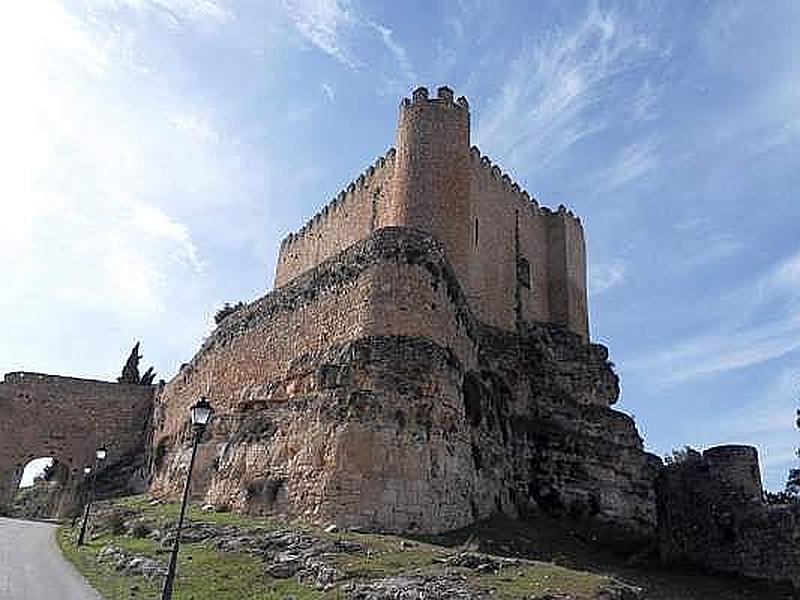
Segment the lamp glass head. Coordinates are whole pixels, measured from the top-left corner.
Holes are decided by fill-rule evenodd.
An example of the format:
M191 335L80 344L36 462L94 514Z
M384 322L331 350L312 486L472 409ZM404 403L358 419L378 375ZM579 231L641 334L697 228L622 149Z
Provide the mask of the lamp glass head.
M90 470L92 470L90 466L85 466L83 469L84 474L87 475L92 471Z
M101 461L106 459L107 455L107 450L105 446L102 446L97 448L96 453L96 458Z
M213 413L213 409L205 397L201 397L191 408L191 419L194 426L205 427L210 420Z

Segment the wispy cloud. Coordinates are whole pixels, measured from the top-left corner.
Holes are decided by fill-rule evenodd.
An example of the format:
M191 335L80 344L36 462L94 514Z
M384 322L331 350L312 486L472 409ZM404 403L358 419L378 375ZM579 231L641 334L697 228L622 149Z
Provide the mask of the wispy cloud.
M116 362L114 348L148 332L168 330L167 320L191 318L207 310L196 296L204 270L203 249L194 236L193 225L208 213L208 199L238 188L241 181L234 160L228 157L212 111L175 89L158 65L147 65L143 56L130 57L137 40L117 11L171 9L185 19L223 19L210 2L97 2L90 11L68 10L56 1L20 3L19 16L26 25L18 40L1 25L0 44L11 92L5 96L10 108L0 113L3 129L13 134L0 139L0 158L8 169L0 186L4 218L0 220L0 266L11 282L0 299L0 312L20 315L16 322L3 322L6 347L0 350L0 358L7 366L13 355L14 367L55 369L70 362L66 348L79 348L84 338L105 349L88 352L78 367L82 373L104 376L107 361ZM160 336L164 352L181 338L188 348L199 332L187 329ZM170 304L191 295L192 307L176 317ZM102 335L92 331L93 324L102 324ZM46 293L35 291L46 280ZM40 318L46 314L58 314L50 321ZM159 18L154 26L170 28ZM83 329L81 338L72 334ZM149 67L140 70L133 63Z
M155 206L142 202L137 202L132 205L132 217L134 226L146 235L175 244L179 250L176 254L178 259L188 264L197 272L202 272L203 266L198 257L198 251L187 226L171 218Z
M698 442L704 445L713 445L727 443L744 443L756 445L759 449L761 466L765 476L765 482L772 482L772 489L782 489L790 467L797 465L797 437L794 425L794 415L800 393L800 363L793 361L783 366L754 398L736 407L703 426Z
M362 14L346 0L283 0L283 5L299 34L316 47L350 69L359 69L369 65L372 61L366 52L360 53L356 50L360 38L366 34L377 37L383 47L398 65L406 85L415 80L416 76L406 50L397 40L392 29Z
M498 96L491 101L477 124L477 136L481 144L491 148L513 163L524 163L536 169L545 169L583 139L607 129L615 117L621 100L617 87L618 77L638 61L652 54L654 41L636 31L614 11L604 11L594 4L572 31L560 31L521 51L508 67L508 75L503 82Z
M650 173L657 168L660 162L656 143L652 140L647 139L633 142L621 148L613 162L610 166L602 170L596 177L596 189L608 192L626 186Z
M688 255L683 255L675 265L675 269L685 271L690 268L706 266L730 257L742 250L745 246L742 242L736 239L731 234L717 233L697 241L694 247Z
M124 7L143 12L153 12L169 20L172 25L180 25L189 24L203 26L215 26L233 21L235 17L233 10L221 2L210 0L94 0L95 4L107 9Z
M661 91L647 78L642 83L632 99L632 116L635 121L649 121L656 117L658 101Z
M673 384L697 377L739 369L759 364L788 354L800 348L800 314L792 317L765 325L739 330L725 330L699 336L695 338L677 343L672 347L641 359L625 362L625 369L630 372L644 370L657 375L653 379L663 384Z
M284 0L284 6L299 33L316 47L346 66L352 68L358 67L360 63L349 48L348 38L350 29L359 23L346 4L337 0Z
M747 284L740 295L752 306L733 306L744 314L750 311L760 314L768 305L773 318L755 325L743 326L735 320L727 321L713 330L689 339L682 340L668 348L624 363L628 372L641 371L658 374L653 380L668 385L707 375L736 370L756 365L790 354L800 349L800 306L796 303L800 295L800 251L786 258L756 280Z
M417 78L406 50L395 40L392 30L378 23L368 20L364 22L374 29L379 35L384 45L394 58L401 70L402 78L406 84L413 83Z
M588 277L589 296L597 296L619 285L624 282L626 274L626 270L624 262L618 260L606 263L600 263L590 262Z

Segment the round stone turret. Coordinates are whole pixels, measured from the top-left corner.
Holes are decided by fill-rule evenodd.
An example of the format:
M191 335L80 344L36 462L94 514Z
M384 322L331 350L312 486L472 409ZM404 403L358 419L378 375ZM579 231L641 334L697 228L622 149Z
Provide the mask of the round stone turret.
M427 231L443 244L447 256L461 281L466 281L470 245L470 191L469 186L470 120L468 104L463 97L454 102L454 93L449 87L438 87L436 98L430 98L427 88L422 87L414 90L411 100L405 99L401 104L396 143L397 158L395 166L394 195L395 222Z
M758 454L755 447L744 445L724 445L709 448L702 453L708 468L709 478L717 480L727 485L738 494L740 493L749 500L760 501L762 492L762 484L760 474Z

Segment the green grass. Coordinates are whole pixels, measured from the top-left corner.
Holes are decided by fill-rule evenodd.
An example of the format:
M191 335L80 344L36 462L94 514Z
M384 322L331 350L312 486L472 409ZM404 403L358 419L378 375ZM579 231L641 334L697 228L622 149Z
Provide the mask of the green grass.
M81 548L75 545L75 532L67 526L61 526L57 531L56 537L58 545L65 557L72 563L105 598L118 600L157 598L159 589L157 584L141 577L122 576L107 568L100 566L96 561L96 556L99 551L108 540L102 538L91 540Z
M322 539L358 542L365 551L330 555L329 560L346 575L334 588L323 592L292 579L276 579L267 575L262 559L245 554L219 552L202 543L182 543L174 596L175 600L205 600L262 599L331 600L347 597L341 588L348 583L398 575L453 574L466 577L474 588L488 592L495 598L532 599L561 595L577 600L592 600L615 577L646 589L648 600L782 600L795 597L780 589L743 579L710 576L696 571L669 570L651 561L633 566L623 558L589 540L606 538L602 530L582 530L579 525L545 517L525 523L499 519L445 535L411 539L398 536L348 532L327 533L311 525L283 520L255 518L227 513L205 512L192 505L187 514L188 520L253 529L304 531ZM132 553L155 557L166 565L168 552L152 539L104 533L81 548L74 547L75 530L62 526L58 532L58 541L63 553L108 600L158 599L162 581L122 575L96 561L97 552L110 542ZM112 505L132 511L159 529L177 519L179 508L175 502L151 505L143 495L115 500ZM448 557L465 548L495 555L519 559L517 563L487 574L445 564Z
M542 563L538 562L524 567L512 567L501 570L498 574L483 576L476 580L477 587L494 590L498 598L527 598L545 596L556 594L566 594L577 599L594 598L606 583L608 579L589 572L572 570L549 563Z
M444 566L444 560L455 552L440 545L388 535L353 533L326 533L319 528L305 524L272 519L262 519L226 513L205 512L192 505L187 512L187 520L248 528L273 530L283 528L308 532L322 539L355 541L365 548L364 552L335 554L330 561L346 575L336 587L324 592L300 583L295 579L276 579L266 575L264 563L258 558L245 554L219 552L201 544L182 543L174 596L175 600L283 599L290 595L297 600L334 599L344 597L341 587L348 582L380 578L400 574L432 574L448 572L467 576L476 587L492 591L497 598L531 598L548 593L569 593L577 600L589 600L607 579L598 575L576 571L545 562L525 562L494 575L481 575L464 568ZM92 539L80 549L74 545L75 531L63 525L58 532L58 542L64 554L105 598L116 600L158 598L162 581L118 574L110 566L98 563L96 557L102 547L110 542L132 553L155 557L163 563L167 563L168 553L155 540L105 533ZM115 506L133 511L158 527L177 520L179 508L175 503L150 504L145 496L134 496L113 501Z
M198 544L185 544L181 548L173 596L174 600L236 600L240 599L279 600L292 596L298 600L312 600L326 598L321 592L302 585L292 579L284 580L274 579L264 574L264 565L259 559L243 554L220 553ZM57 533L58 544L63 553L102 595L109 600L131 600L154 599L159 597L162 583L160 578L150 580L143 577L122 575L106 565L97 563L96 557L102 547L110 542L128 551L159 558L165 564L169 556L154 540L107 535L94 538L79 549L75 544L75 531L66 526L61 526Z

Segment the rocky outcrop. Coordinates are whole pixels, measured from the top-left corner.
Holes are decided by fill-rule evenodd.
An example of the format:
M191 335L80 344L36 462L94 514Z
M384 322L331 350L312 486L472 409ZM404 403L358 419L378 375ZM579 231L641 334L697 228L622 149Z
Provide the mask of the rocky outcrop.
M418 230L386 228L224 320L198 354L166 388L156 404L153 493L177 494L189 454L185 408L206 388L218 411L199 453L194 492L213 504L251 513L298 516L312 521L395 531L437 532L460 527L499 512L514 515L539 510L597 518L637 535L652 535L655 524L654 479L659 460L645 453L631 418L609 408L618 396L618 383L602 346L590 344L561 326L527 323L516 334L483 325L474 319L459 285L437 242Z

